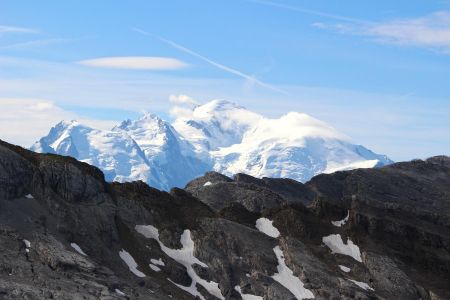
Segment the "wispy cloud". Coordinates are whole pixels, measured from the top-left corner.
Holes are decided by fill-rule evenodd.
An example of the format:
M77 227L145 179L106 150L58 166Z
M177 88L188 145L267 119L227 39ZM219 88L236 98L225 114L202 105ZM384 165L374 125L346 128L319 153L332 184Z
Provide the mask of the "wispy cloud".
M51 44L63 42L71 41L71 39L56 38L53 38L49 39L45 39L33 40L29 41L10 44L8 45L0 46L0 49L4 50L21 49L33 47L37 47L44 46Z
M37 33L38 31L36 29L28 28L21 27L9 26L0 25L0 35L8 33Z
M293 11L304 14L312 15L334 20L338 21L342 21L356 23L369 23L368 21L335 14L330 13L322 11L314 10L309 9L297 6L290 5L279 2L264 0L246 0L256 4L274 7L288 10Z
M315 16L321 17L325 19L339 21L339 23L316 22L311 25L321 29L332 30L342 34L347 34L371 37L377 42L387 44L420 47L439 51L443 53L450 54L450 12L446 11L439 11L425 16L414 18L399 19L382 22L377 22L344 16L321 11L308 9L279 2L267 0L246 0L246 1L261 5L269 6Z
M392 20L383 22L366 24L362 26L348 23L338 24L314 23L313 26L323 29L333 30L342 34L350 34L370 37L380 43L393 44L395 45L420 47L439 51L440 52L450 54L450 12L444 11L439 11L428 15L416 18L402 19Z
M135 56L131 56L129 57L106 57L84 60L77 62L79 64L92 67L108 68L127 69L155 70L173 70L185 68L189 65L175 58L161 57Z
M227 66L212 60L204 56L173 41L167 39L147 32L141 29L137 28L132 28L132 30L144 35L154 37L176 49L177 49L190 55L208 63L209 64L219 69L229 73L240 77L262 87L285 94L287 93L280 89L269 84L263 82L257 79L253 76L249 75L238 70Z

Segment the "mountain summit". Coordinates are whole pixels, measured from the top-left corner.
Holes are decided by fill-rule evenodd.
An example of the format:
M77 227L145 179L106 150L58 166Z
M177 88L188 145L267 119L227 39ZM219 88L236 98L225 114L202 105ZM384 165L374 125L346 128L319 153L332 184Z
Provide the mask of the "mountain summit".
M285 177L304 182L318 174L358 168L369 168L391 164L391 160L385 156L374 153L363 146L352 144L347 137L325 123L305 114L295 112L291 112L277 119L270 119L229 101L221 100L214 100L205 104L194 107L190 114L178 118L171 124L150 113L146 113L139 120L126 120L109 131L95 129L74 121L62 121L52 128L47 136L42 138L31 147L33 151L71 156L96 166L105 172L106 179L110 181L125 181L142 180L157 188L166 189L176 186L180 187L207 171L214 170L227 175L238 173L245 173L258 177Z

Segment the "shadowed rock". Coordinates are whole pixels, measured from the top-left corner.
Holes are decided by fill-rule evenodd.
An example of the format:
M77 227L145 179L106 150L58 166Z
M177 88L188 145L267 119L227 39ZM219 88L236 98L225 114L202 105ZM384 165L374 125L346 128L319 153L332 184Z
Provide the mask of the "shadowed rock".
M225 299L242 299L236 286L244 293L271 299L295 299L293 291L274 279L280 271L297 279L318 299L450 299L448 283L450 275L450 158L442 156L426 160L401 163L377 169L363 169L318 176L305 184L288 179L256 178L240 173L232 179L212 171L188 184L185 189L173 189L168 193L157 190L142 182L122 183L107 183L98 169L68 157L37 154L0 141L0 299L195 299L187 290L195 277L198 284L188 290L196 291L206 299L216 299L208 282L216 284ZM361 253L362 260L358 261L349 255L333 253L323 242L323 238L332 234L340 237L345 246L353 242ZM281 233L277 239L269 236L255 228L256 220L265 217ZM136 231L136 225L151 225L154 231L148 236ZM274 250L277 246L281 251L285 266L281 268ZM191 251L195 258L177 255L180 251ZM338 228L330 222L343 220L348 214L348 219ZM118 253L127 253L134 261L124 261ZM82 255L73 246L74 242L86 255ZM186 267L186 259L193 261L190 269Z

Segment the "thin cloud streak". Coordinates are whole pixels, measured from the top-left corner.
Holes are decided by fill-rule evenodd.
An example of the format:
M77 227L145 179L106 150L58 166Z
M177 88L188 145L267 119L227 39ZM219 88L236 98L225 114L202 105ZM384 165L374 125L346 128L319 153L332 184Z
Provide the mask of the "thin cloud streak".
M189 65L177 59L166 57L158 57L136 56L130 56L128 57L106 57L84 60L77 62L79 64L92 67L126 69L154 70L173 70L185 68Z
M246 0L246 1L261 5L270 6L284 9L294 11L305 14L318 16L339 21L342 21L354 23L368 24L372 22L364 20L333 14L328 13L326 12L313 10L300 7L272 1L262 0Z
M186 53L192 56L202 60L215 67L224 71L240 77L245 79L258 85L265 88L287 95L287 92L270 85L259 80L252 76L230 67L224 65L214 61L194 51L176 43L175 42L153 34L147 32L141 29L137 28L132 28L132 30L141 34L159 39L161 41L173 47L174 48Z
M313 23L312 26L322 29L335 31L341 34L345 34L372 37L377 42L384 44L389 44L401 46L406 46L419 47L433 50L450 55L450 12L446 11L439 11L422 17L399 19L360 26L355 24L335 24Z
M23 42L11 44L10 45L0 46L0 49L4 50L15 49L21 49L26 48L39 46L43 46L55 43L66 42L71 41L71 39L56 38L53 38L49 39L42 39Z
M21 27L9 26L0 25L0 35L6 33L37 33L38 31L34 29Z

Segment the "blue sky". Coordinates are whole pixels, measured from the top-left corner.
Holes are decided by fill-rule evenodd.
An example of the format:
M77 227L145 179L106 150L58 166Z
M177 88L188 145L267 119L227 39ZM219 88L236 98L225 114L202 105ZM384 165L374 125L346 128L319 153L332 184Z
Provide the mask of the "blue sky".
M216 98L225 98L268 116L277 117L289 111L301 111L325 121L374 151L387 154L396 161L441 154L450 154L450 1L290 1L286 0L138 1L3 1L0 5L0 107L4 113L0 117L0 138L27 146L46 133L53 124L63 118L76 118L99 127L108 127L119 120L135 117L144 110L154 112L171 120L169 95L185 94L201 103Z

